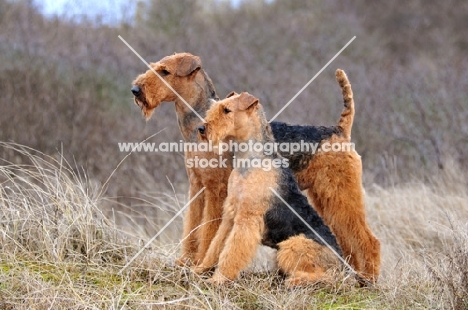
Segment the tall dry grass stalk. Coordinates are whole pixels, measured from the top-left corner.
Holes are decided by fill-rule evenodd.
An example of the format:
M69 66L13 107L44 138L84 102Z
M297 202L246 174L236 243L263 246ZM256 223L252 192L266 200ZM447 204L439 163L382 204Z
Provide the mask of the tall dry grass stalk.
M384 188L376 186L367 189L366 201L369 221L375 233L381 240L383 253L382 276L377 286L371 289L360 289L347 280L339 279L331 286L312 286L290 290L285 287L283 278L274 269L245 272L237 282L221 289L212 288L201 278L184 269L172 266L180 235L170 234L155 242L121 273L122 268L152 236L153 231L144 229L128 214L113 213L103 214L102 207L116 199L97 196L101 185L93 181L82 170L79 174L62 157L54 158L21 145L10 143L0 143L0 147L13 152L22 165L3 161L0 166L0 307L5 309L54 308L81 309L152 308L241 309L272 309L344 307L377 309L414 308L462 309L467 306L468 237L467 233L468 211L468 192L463 185L464 177L456 173L447 173L429 184L413 183L404 187ZM153 195L147 192L148 201L140 200L140 206L149 210L157 208L167 214L147 212L144 216L157 232L185 199L169 193ZM257 265L265 263L266 257L261 251L256 261Z
M367 204L369 220L382 244L382 277L379 285L387 303L406 308L411 307L430 308L460 308L454 306L454 292L463 292L464 306L468 305L466 290L466 271L468 267L466 256L468 249L466 230L468 221L468 193L462 181L465 177L457 173L447 173L444 181L434 178L433 184L429 185L419 182L388 189L384 189L376 186L368 190ZM453 264L448 269L447 256Z
M468 42L464 30L468 2L461 0L430 2L420 0L382 5L370 0L347 2L333 0L325 2L292 0L246 1L236 8L207 1L153 0L121 24L106 25L86 18L72 19L65 17L44 18L32 1L0 1L0 141L16 141L0 145L0 308L62 308L66 309L161 308L269 309L314 308L410 308L459 309L467 307L467 178L462 172L467 168L467 132ZM334 67L343 68L350 77L356 101L356 117L352 137L363 160L369 222L382 242L383 254L382 278L374 290L358 289L337 281L333 288L312 287L288 291L275 271L246 274L235 284L220 291L207 286L203 280L171 264L180 242L181 222L179 218L121 274L117 273L135 254L186 203L187 183L182 154L132 154L118 167L101 197L102 185L126 155L118 151L117 142L138 142L165 128L169 128L149 142L173 142L181 140L172 104L162 104L151 122L144 123L129 90L132 79L147 68L123 45L116 35L122 35L148 61L156 61L172 53L186 51L200 56L221 97L233 90L252 92L262 100L268 115L273 116L353 35L358 38L282 114L278 120L301 124L324 125L334 124L343 104L333 76Z
M101 210L98 206L100 197L97 196L99 184L88 178L85 172L78 173L73 170L71 165L61 156L57 159L26 147L17 144L0 142L0 147L15 152L23 164L14 164L3 160L0 166L0 177L1 183L0 192L2 241L1 246L3 254L13 254L24 259L32 259L40 257L58 262L70 261L82 263L95 264L111 261L123 256L122 240L117 228L108 220L103 215Z

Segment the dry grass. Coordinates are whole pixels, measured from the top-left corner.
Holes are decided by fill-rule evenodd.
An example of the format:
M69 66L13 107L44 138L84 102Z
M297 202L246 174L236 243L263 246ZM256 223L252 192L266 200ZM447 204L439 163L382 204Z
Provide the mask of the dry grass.
M365 0L346 3L336 0L323 2L294 0L246 1L237 8L205 1L150 0L147 7L140 5L132 24L106 25L85 19L43 18L32 1L0 1L0 141L14 141L33 149L10 143L0 144L0 308L39 309L54 308L213 308L282 309L301 308L409 308L458 309L467 308L467 244L468 200L466 172L468 143L467 136L468 42L464 30L468 2L462 0L393 2L384 5ZM346 281L327 288L314 287L289 291L274 271L245 275L235 284L222 290L212 289L202 279L172 265L181 235L180 217L121 275L117 273L135 254L186 202L187 184L182 154L135 154L127 158L104 187L105 181L126 154L118 152L117 142L136 142L167 128L150 142L172 142L180 139L172 104L161 105L152 122L144 123L129 90L132 79L146 68L116 37L122 35L148 62L157 60L176 51L200 55L221 97L233 90L253 92L264 104L268 115L273 116L354 34L358 38L281 115L280 120L303 124L332 125L341 111L341 99L332 73L336 67L345 69L352 82L357 112L352 138L363 159L369 221L383 245L383 272L378 287L372 290L355 288Z
M0 239L0 307L6 309L90 309L139 308L242 309L346 308L361 309L429 308L460 309L468 305L467 278L468 239L466 223L468 219L468 194L457 174L441 175L433 185L414 183L402 188L383 189L376 186L368 190L367 205L369 219L383 246L382 278L376 288L370 289L357 288L349 279L340 278L332 287L315 286L291 290L285 288L284 279L273 270L245 273L239 281L220 289L212 288L202 278L172 264L178 245L179 235L173 235L159 240L146 250L123 273L118 273L150 237L126 217L110 213L110 220L101 211L101 207L113 200L99 195L102 189L83 173L77 175L60 156L57 160L41 153L12 143L1 143L1 147L15 153L26 164L20 165L3 162L0 168L0 202L1 206ZM170 203L169 195L160 197L160 207L168 212L167 218L151 219L151 212L147 214L147 221L167 221L178 207L177 199ZM150 210L155 204L146 203ZM118 217L120 224L115 223Z

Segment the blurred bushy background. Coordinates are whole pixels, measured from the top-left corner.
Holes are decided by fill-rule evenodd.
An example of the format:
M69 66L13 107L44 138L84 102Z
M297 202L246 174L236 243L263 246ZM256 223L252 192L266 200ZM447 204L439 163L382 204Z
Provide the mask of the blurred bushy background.
M119 21L104 24L104 16L68 15L43 16L40 4L33 1L0 1L0 140L21 143L53 156L63 155L77 170L81 169L102 185L126 154L119 152L117 142L138 142L161 130L150 142L168 142L181 140L172 103L162 104L150 121L145 122L134 104L130 90L131 80L148 68L117 38L122 35L148 62L156 61L169 54L186 51L200 56L221 98L231 91L248 91L259 97L270 118L343 46L355 35L355 40L277 119L296 124L331 125L336 123L342 108L341 94L334 78L335 68L342 68L348 73L355 94L356 114L352 137L363 160L365 187L374 184L386 187L415 180L429 182L428 176L441 174L448 167L466 171L468 146L468 39L466 32L468 17L468 2L459 0L437 1L392 1L384 5L368 0L348 2L338 1L261 0L240 2L235 6L226 1L159 0L140 1ZM114 174L106 193L126 205L136 204L130 197L140 197L142 192L171 190L172 184L186 184L177 193L184 193L187 184L182 154L163 153L155 154L134 153L126 159ZM22 159L7 150L1 150L0 158L20 164Z
M423 309L466 309L468 305L468 204L467 182L468 154L468 2L463 0L357 1L250 0L233 2L226 0L152 0L123 3L122 13L99 12L99 3L68 2L59 15L44 15L43 2L29 0L0 0L0 309L60 308L69 309L99 309L145 308L168 305L220 309L260 308L295 309L309 305L316 308ZM346 70L352 84L357 110L351 138L362 158L368 222L382 244L382 276L376 290L340 288L329 293L316 292L316 288L288 291L270 274L249 276L223 293L207 287L203 280L179 268L170 268L180 244L182 221L179 216L138 258L124 276L117 271L186 204L188 186L182 153L120 153L118 142L176 142L182 139L172 103L161 104L149 122L145 122L130 93L131 81L148 68L118 39L119 34L150 63L178 51L199 55L221 98L231 91L248 91L260 98L270 119L355 35L357 39L276 119L295 124L334 125L344 105L334 74L337 67Z

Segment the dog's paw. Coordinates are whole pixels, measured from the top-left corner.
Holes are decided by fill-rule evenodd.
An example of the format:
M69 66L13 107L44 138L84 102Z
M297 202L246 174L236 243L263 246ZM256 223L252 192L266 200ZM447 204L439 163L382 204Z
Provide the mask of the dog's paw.
M208 267L203 265L197 265L199 266L195 266L191 268L192 272L193 272L199 275L204 273L210 270L211 268L212 267Z
M228 283L232 281L231 280L227 278L218 272L214 272L216 273L207 281L210 283L214 285L215 286L220 286Z

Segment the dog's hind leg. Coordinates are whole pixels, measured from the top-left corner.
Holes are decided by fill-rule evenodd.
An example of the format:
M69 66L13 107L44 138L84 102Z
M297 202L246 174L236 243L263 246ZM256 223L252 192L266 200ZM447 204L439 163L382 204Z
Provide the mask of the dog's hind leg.
M319 244L311 239L307 239L304 235L300 235L291 237L283 242L279 243L279 249L277 255L278 267L289 276L286 282L287 286L295 286L320 282L330 282L332 279L326 270L339 265L338 258L326 247Z

